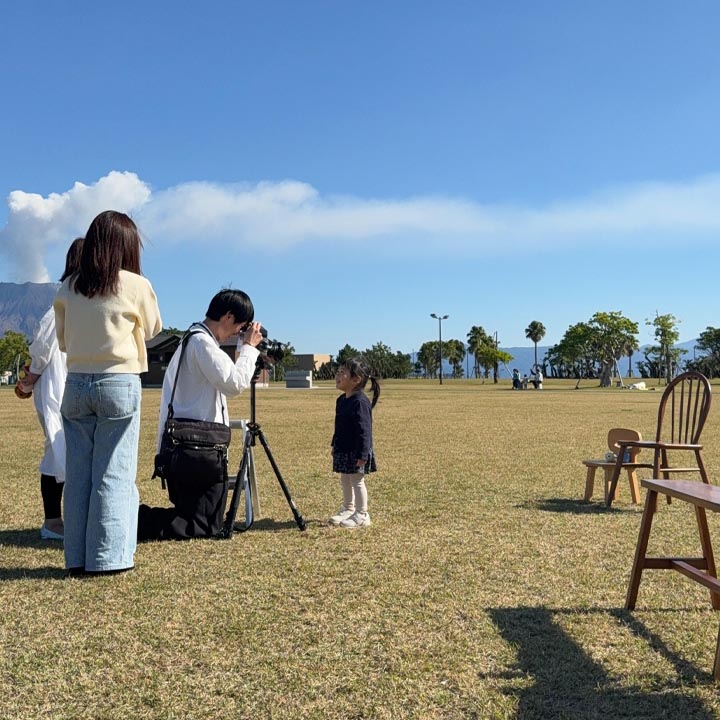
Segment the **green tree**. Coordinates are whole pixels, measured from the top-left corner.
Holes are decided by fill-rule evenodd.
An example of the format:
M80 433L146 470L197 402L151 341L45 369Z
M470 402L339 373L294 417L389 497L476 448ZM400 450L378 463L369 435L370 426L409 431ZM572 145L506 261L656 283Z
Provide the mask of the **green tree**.
M492 340L485 331L482 326L472 326L470 330L467 334L468 350L474 357L474 377L480 377L480 364L478 360L478 356L480 349L486 345L490 345L494 344Z
M578 381L576 387L578 387L581 379L596 376L595 367L595 347L593 331L588 323L581 322L569 327L558 344L549 349L547 355L548 361L555 369L558 377L575 377Z
M410 354L403 353L397 350L394 357L395 358L394 373L393 377L400 378L407 378L414 370L414 365L412 362Z
M336 358L336 365L338 366L343 364L347 360L351 358L360 356L361 352L348 344L344 344L346 345L338 351Z
M390 347L381 342L377 342L370 349L366 349L362 354L374 372L382 377L392 377L394 362L393 352Z
M362 355L376 374L383 378L396 378L400 379L405 378L410 374L412 367L410 356L399 351L395 352L388 346L381 342L378 342L369 349L365 350Z
M421 345L417 356L418 360L423 366L426 377L435 378L438 371L439 345L439 341L428 341Z
M611 386L612 374L616 363L626 352L626 348L636 342L635 336L638 332L638 324L627 318L617 311L598 312L593 315L588 324L591 331L595 357L599 367L601 388Z
M16 369L16 361L18 356L23 363L28 356L29 341L22 333L11 331L7 331L0 340L0 370L5 371L9 370L14 373Z
M720 328L716 328L709 326L699 336L696 343L696 349L705 354L695 361L695 368L709 377L715 377L720 375Z
M329 361L324 363L314 371L313 379L322 380L330 380L334 378L337 367L331 356Z
M295 350L294 346L288 342L289 343L281 343L283 347L283 357L272 365L272 377L274 381L281 381L285 379L286 372L297 365L297 358L294 356ZM270 340L270 343L274 343L279 342L274 340Z
M671 314L660 315L656 313L656 318L646 320L646 325L654 326L654 335L660 350L660 370L665 379L666 383L670 382L673 376L676 364L677 355L671 351L679 338L679 332L678 327L679 321ZM656 376L660 378L660 373Z
M464 376L463 367L463 363L465 356L465 345L460 340L454 339L443 342L443 346L444 356L451 365L453 369L452 374L452 378L460 378Z
M506 352L497 348L493 342L489 343L478 348L478 362L485 370L485 377L487 377L491 368L494 370L494 383L498 383L498 376L497 369L500 363L506 364L512 361L513 356Z
M540 321L531 321L525 331L526 337L534 343L534 366L538 366L537 347L538 344L546 334L546 328Z

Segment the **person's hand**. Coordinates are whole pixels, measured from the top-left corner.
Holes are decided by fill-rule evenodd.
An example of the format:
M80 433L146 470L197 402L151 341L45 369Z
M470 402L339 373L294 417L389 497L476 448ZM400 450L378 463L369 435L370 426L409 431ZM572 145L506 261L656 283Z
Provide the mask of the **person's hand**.
M38 381L41 376L40 374L37 374L27 370L24 377L22 381L25 386L32 386Z
M29 399L32 395L32 385L28 386L25 386L22 381L18 381L15 386L14 391L16 396L21 399Z
M259 322L252 322L244 333L243 338L244 343L255 347L259 344L263 337L260 331L261 325Z
M367 459L360 458L356 460L356 465L358 469L363 467L367 464Z

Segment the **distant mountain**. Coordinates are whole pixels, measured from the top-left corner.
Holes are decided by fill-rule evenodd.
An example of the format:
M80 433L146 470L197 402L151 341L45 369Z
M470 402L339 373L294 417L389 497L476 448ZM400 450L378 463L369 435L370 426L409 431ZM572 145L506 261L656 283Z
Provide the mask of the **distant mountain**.
M26 283L20 284L0 282L0 338L8 331L21 332L31 340L41 318L52 304L59 285L55 283Z

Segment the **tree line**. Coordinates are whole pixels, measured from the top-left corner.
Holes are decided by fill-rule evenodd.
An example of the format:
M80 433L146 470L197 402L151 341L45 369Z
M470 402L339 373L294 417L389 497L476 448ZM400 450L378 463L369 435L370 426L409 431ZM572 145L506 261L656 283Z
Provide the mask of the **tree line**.
M697 370L711 378L720 375L720 329L709 326L696 339L695 349L702 354L686 360L687 350L675 346L679 339L679 320L672 314L659 314L645 321L646 325L653 328L654 342L643 348L642 359L637 360L633 370L633 360L640 349L636 336L639 331L639 324L616 311L595 313L587 322L578 323L568 328L559 343L548 349L543 362L550 376L572 378L598 378L601 386L610 386L614 372L618 372L618 362L626 356L629 360L628 375L632 377L636 373L643 378L661 378L668 382L680 372L687 370Z
M595 313L588 321L571 325L558 343L550 347L542 359L538 359L537 346L546 334L545 326L538 320L530 321L524 335L535 345L535 366L540 367L546 377L582 379L598 379L601 386L609 386L618 368L618 362L626 356L629 360L628 376L636 374L644 378L664 378L668 381L681 370L696 369L711 378L720 376L720 328L709 326L697 338L693 359L685 358L687 351L675 346L679 338L679 321L671 314L657 315L644 323L653 328L655 342L644 348L641 358L637 358L639 324L616 311ZM487 333L481 325L472 325L464 342L457 339L444 340L441 348L438 340L427 341L421 345L414 362L409 354L394 350L380 341L362 352L347 343L330 362L323 364L315 373L316 379L332 379L339 364L349 357L362 355L380 376L386 378L437 377L441 359L450 365L452 378L465 377L465 364L468 352L473 358L472 369L467 371L471 377L498 380L499 368L511 362L513 356L499 348L498 338ZM21 333L8 330L0 340L0 371L15 371L18 358L26 359L29 340ZM285 370L293 367L293 346L287 342L285 357L278 365L275 379L282 379Z

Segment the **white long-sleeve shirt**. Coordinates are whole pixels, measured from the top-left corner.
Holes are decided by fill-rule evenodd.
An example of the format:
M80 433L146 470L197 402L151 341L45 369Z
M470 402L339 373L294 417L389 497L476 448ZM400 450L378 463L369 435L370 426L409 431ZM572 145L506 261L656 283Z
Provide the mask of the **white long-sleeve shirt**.
M251 345L243 345L238 349L239 355L235 363L221 348L218 342L204 323L196 323L190 330L201 330L189 338L183 359L173 403L174 417L185 418L229 424L229 419L223 409L226 405L226 396L236 396L249 387L253 376L259 351ZM180 344L172 357L165 374L162 391L157 438L157 446L159 450L182 347Z
M65 477L65 461L66 453L62 419L60 410L64 391L67 373L65 354L59 350L55 327L55 313L52 306L41 319L37 331L28 351L31 359L30 369L32 373L40 375L33 388L33 397L35 406L45 437L45 451L39 468L41 473L56 477L58 482L63 482Z

